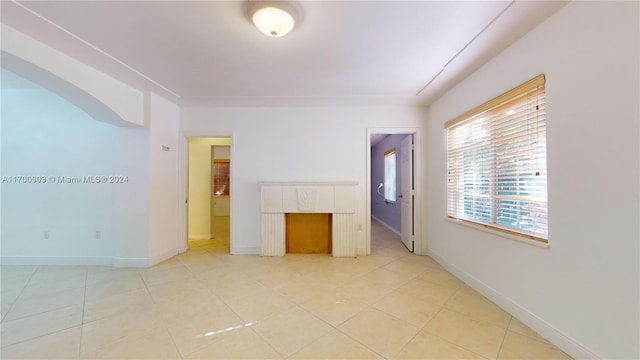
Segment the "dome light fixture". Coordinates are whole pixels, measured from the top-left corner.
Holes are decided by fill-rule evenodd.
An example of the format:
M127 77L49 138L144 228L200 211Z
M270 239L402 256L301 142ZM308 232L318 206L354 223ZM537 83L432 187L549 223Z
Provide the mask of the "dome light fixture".
M280 37L285 35L291 31L295 24L294 9L290 2L284 1L249 1L247 8L249 16L257 28L266 35L273 37Z

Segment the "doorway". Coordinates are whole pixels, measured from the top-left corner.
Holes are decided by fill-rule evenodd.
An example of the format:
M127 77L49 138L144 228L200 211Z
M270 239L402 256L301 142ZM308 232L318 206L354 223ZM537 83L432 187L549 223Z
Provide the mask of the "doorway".
M230 162L230 145L211 145L211 151L210 164L211 168L210 187L211 190L210 195L210 234L212 239L219 238L222 236L228 236L228 230L230 211Z
M187 159L186 180L186 237L185 241L188 249L207 249L211 251L230 253L230 237L232 180L231 161L231 137L186 137L186 155Z
M410 128L375 128L367 130L367 147L368 151L367 162L367 215L366 228L367 246L367 253L371 252L371 221L375 221L390 230L398 236L399 240L409 252L421 254L419 217L420 211L419 185L420 181L418 156L420 152L418 129Z

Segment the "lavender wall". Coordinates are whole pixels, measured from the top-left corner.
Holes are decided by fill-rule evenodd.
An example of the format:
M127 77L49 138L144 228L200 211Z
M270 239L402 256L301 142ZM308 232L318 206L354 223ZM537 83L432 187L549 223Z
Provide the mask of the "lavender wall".
M376 190L379 184L384 182L384 153L392 148L396 148L396 172L397 194L401 194L401 172L400 168L401 148L401 143L403 139L410 135L404 134L393 134L387 136L380 142L371 148L371 215L395 230L400 234L401 228L401 203L402 199L398 197L395 203L384 203L384 197L378 194ZM382 187L379 192L384 193Z

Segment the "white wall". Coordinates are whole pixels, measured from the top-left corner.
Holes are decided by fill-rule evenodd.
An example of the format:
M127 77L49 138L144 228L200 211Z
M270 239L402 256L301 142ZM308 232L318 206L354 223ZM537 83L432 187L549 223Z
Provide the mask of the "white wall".
M128 182L115 187L114 208L115 233L114 246L114 266L127 267L148 267L149 211L149 184L150 180L149 157L150 142L148 129L140 127L133 128L119 128L114 149L114 154L116 166L114 174L128 177Z
M150 146L149 157L149 236L148 240L149 248L149 265L153 265L177 254L183 244L178 244L178 154L178 141L179 109L177 105L152 93L147 96L148 103L146 112L149 117Z
M96 121L78 108L55 94L35 86L27 89L2 89L2 132L2 260L3 264L79 264L110 265L113 253L114 229L113 200L116 185L107 183L86 183L82 178L86 176L112 176L115 165L113 153L118 127ZM45 183L16 183L15 176L36 176ZM63 183L60 178L79 178L80 183ZM49 234L47 240L44 235L45 230ZM101 231L98 239L96 231Z
M435 102L429 109L427 125L427 211L425 215L427 252L447 267L575 357L638 358L639 320L639 139L639 2L575 2L568 5ZM535 76L544 72L547 77L549 236L550 249L543 249L445 221L446 156L444 122Z
M47 184L17 184L7 180L2 185L2 264L15 264L106 265L144 267L152 265L177 254L185 246L178 241L178 131L179 109L176 105L152 93L146 96L145 113L146 127L118 127L100 122L58 95L35 86L24 89L2 89L2 176L45 176ZM95 184L83 182L83 176L116 176L126 180L120 183ZM59 177L79 177L80 183L62 184ZM162 151L162 145L170 146L171 151ZM44 231L50 235L45 240Z
M181 108L181 132L233 132L232 158L231 219L231 252L235 254L258 254L260 246L260 196L258 182L283 180L311 181L318 180L328 181L353 180L358 181L358 206L356 214L356 226L361 225L363 230L357 232L358 251L363 254L366 250L364 233L365 225L366 174L367 138L366 128L371 127L419 127L425 114L421 108L372 108Z
M188 198L188 239L207 239L211 238L210 228L211 214L211 146L215 145L230 146L231 138L204 138L195 137L188 139L189 153Z

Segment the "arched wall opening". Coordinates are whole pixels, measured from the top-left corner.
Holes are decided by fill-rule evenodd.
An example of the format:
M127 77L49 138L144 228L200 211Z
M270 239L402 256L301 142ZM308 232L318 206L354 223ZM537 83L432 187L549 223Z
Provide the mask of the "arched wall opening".
M138 89L2 24L1 67L32 83L29 90L3 90L2 176L41 174L58 182L68 178L77 183L62 183L73 187L59 188L48 182L38 190L34 187L14 188L20 184L8 184L2 187L2 250L2 264L43 264L110 265L124 267L144 267L158 263L186 249L178 240L177 222L178 196L177 176L179 107L174 103L152 92ZM24 199L30 197L33 201L27 205ZM20 206L21 211L14 211L15 206ZM107 184L99 183L106 177ZM29 125L19 123L30 120Z
M80 264L111 265L115 250L116 217L115 212L116 184L113 177L117 166L113 150L117 141L119 128L97 120L82 109L58 95L3 68L2 76L2 255L4 264Z
M176 105L150 92L143 97L139 107L145 109L143 122L146 126L137 126L121 119L101 101L57 76L15 57L8 61L9 56L2 52L1 190L2 208L0 237L3 265L97 265L131 267L146 267L177 254L174 232L175 215L170 211L176 190L165 190L171 183L171 170L175 170L176 153L165 153L160 148L175 148L178 111ZM162 173L161 180L151 183L152 173Z
M76 86L70 82L19 57L5 51L0 51L0 55L2 68L39 87L50 91L60 97L65 99L91 116L94 120L118 126L135 126L136 124L125 120L112 109L86 91ZM5 75L11 79L11 75L7 74Z

